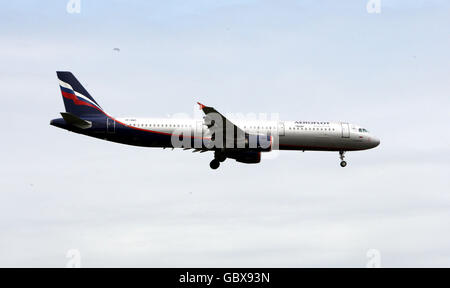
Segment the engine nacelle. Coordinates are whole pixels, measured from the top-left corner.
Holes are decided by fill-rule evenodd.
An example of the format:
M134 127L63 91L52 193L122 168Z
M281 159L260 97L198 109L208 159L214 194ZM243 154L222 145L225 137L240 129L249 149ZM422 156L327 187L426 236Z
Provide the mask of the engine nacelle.
M272 150L272 136L268 135L246 135L245 140L245 148L260 151L268 152Z
M238 162L249 164L253 164L260 163L261 159L261 152L259 151L235 151L231 152L226 152L226 157L234 159Z

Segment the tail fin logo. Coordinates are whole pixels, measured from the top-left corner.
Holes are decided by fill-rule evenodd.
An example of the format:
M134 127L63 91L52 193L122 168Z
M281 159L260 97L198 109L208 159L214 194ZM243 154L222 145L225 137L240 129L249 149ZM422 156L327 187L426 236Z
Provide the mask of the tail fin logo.
M82 105L87 106L103 111L102 108L87 97L80 93L74 90L71 85L61 80L59 80L59 84L61 89L62 96L73 101L75 105Z

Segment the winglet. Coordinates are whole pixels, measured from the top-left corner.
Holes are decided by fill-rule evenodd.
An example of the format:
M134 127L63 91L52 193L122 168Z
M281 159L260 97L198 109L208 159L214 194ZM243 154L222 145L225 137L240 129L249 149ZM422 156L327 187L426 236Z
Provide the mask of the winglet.
M203 110L206 106L199 102L196 103L199 105L200 110Z

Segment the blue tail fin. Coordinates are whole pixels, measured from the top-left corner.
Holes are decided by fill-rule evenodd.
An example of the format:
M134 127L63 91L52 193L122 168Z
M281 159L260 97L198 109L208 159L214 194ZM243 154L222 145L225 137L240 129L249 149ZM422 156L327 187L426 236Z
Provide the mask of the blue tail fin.
M103 110L100 106L91 96L80 83L71 72L65 72L57 71L57 75L66 111L80 117L87 116L105 116Z

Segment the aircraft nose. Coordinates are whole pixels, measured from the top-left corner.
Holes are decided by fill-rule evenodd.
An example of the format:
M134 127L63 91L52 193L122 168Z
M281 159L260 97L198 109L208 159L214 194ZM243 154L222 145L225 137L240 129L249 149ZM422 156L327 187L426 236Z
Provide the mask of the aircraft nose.
M373 135L370 139L370 143L372 144L373 148L377 147L380 143L380 139L374 136Z

